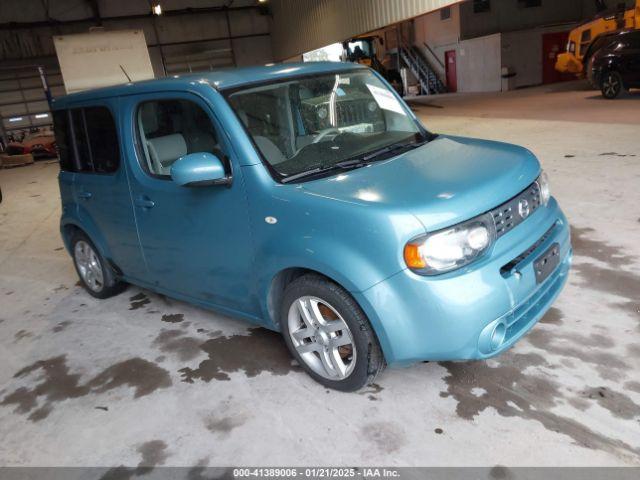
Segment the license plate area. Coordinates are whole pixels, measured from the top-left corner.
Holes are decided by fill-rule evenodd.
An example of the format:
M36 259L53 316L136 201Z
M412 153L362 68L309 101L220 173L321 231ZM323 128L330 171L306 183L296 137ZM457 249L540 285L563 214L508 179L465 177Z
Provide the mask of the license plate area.
M538 284L543 282L555 269L560 264L560 249L558 243L554 243L539 257L534 261L534 268L536 280Z

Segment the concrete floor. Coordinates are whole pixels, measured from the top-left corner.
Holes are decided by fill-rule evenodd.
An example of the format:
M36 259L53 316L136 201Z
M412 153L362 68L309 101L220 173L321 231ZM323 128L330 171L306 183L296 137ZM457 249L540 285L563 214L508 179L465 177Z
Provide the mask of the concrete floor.
M640 171L640 93L610 102L575 84L552 88L538 88L502 94L440 96L414 103L414 108L432 131L497 139L522 144L535 152L550 175L553 190L573 225L575 264L569 283L552 310L528 336L507 353L492 361L467 363L426 363L382 373L376 386L354 395L324 390L293 365L279 337L225 317L132 287L116 298L97 302L76 285L77 277L58 235L59 200L56 179L57 165L44 163L0 172L4 200L0 212L0 464L37 466L236 465L480 465L535 466L640 465Z

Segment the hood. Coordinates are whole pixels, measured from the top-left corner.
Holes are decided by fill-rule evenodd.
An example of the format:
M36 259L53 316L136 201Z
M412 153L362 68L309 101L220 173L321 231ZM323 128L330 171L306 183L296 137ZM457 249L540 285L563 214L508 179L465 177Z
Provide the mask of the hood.
M452 225L488 211L518 194L534 181L540 173L539 163L533 154L525 148L498 142L458 137L440 136L423 146L387 160L341 174L300 184L303 193L344 202L402 210L413 214L429 232Z

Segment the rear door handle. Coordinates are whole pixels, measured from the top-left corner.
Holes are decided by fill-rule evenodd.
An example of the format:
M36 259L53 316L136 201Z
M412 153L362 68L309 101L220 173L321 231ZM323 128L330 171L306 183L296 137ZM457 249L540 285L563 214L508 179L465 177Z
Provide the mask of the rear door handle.
M78 193L78 197L86 200L90 199L92 197L92 193L87 191L81 191Z
M142 195L144 196L139 196L135 201L136 205L145 209L149 209L154 207L155 203L150 199L146 196Z

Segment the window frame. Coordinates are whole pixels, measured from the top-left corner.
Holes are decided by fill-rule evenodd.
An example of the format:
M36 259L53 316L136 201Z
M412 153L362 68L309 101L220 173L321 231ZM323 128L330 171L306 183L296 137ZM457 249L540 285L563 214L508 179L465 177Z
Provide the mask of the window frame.
M186 92L182 94L171 90L170 95L154 94L141 95L137 98L131 109L131 125L133 130L134 148L136 159L136 163L143 175L152 179L173 182L171 175L162 175L151 172L147 165L147 153L144 147L138 122L138 117L140 109L143 104L154 102L184 101L193 103L203 111L211 123L216 135L217 144L221 146L223 157L218 159L222 162L226 175L229 180L229 187L232 183L233 177L233 163L229 152L230 148L227 141L223 141L224 136L224 129L221 123L213 112L211 107L198 95L193 95Z

